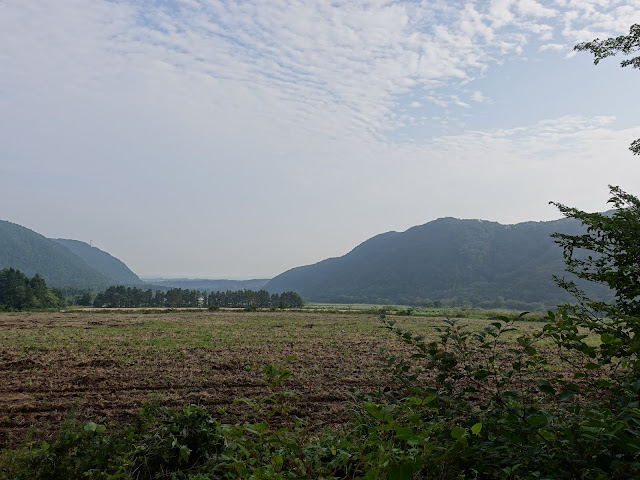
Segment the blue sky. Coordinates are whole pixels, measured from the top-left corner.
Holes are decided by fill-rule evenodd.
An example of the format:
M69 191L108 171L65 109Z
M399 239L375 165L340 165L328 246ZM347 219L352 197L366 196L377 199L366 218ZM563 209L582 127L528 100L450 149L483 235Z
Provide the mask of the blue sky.
M225 2L212 0L148 1L67 0L63 2L4 0L0 7L0 216L46 235L88 241L124 260L137 274L244 278L273 276L292 267L340 255L377 233L408 228L444 216L487 219L507 223L558 218L550 199L589 210L605 210L609 183L640 194L640 160L626 149L640 134L638 83L640 71L620 68L617 57L593 66L590 54L571 51L577 42L627 33L631 24L640 22L640 0L343 1L321 2L282 0Z

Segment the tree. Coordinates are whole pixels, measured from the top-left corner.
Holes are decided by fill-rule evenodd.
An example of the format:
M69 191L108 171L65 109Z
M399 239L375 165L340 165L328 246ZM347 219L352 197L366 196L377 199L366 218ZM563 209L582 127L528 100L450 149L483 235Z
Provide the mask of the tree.
M77 298L76 303L77 304L83 306L89 306L93 305L93 295L91 291L87 291Z
M586 228L586 233L579 235L554 234L555 241L563 247L566 270L582 280L607 285L613 292L613 301L591 299L572 281L556 277L557 284L569 292L578 300L577 304L560 306L559 312L561 320L555 333L562 331L563 338L571 338L565 345L582 351L603 364L609 364L613 357L636 361L640 347L640 200L617 187L610 186L611 197L609 203L616 209L606 213L589 213L557 203L552 203L567 217L579 219ZM600 335L601 345L597 348L580 338L580 326Z
M572 281L556 278L556 282L572 294L577 300L577 305L560 305L558 318L549 328L564 347L581 351L601 364L619 363L613 359L623 359L622 363L632 367L630 371L637 371L640 344L640 199L623 191L618 187L610 186L611 197L609 202L616 210L606 213L588 213L553 202L565 216L580 220L588 231L582 235L554 234L555 241L563 247L567 271L574 274L580 279L606 285L614 292L614 300L610 302L590 298ZM620 54L632 57L621 61L621 67L640 68L640 56L633 56L640 48L640 24L633 24L627 35L581 43L573 47L577 51L590 51L593 55L596 66L602 59ZM601 346L589 345L579 331L579 326L600 334ZM640 138L631 143L630 150L635 154L640 154Z
M573 50L580 51L590 51L594 56L594 64L596 65L603 59L621 53L625 55L631 55L640 50L640 24L635 24L630 27L629 35L623 36L613 37L603 40L596 39L590 42L581 43L575 46ZM631 58L623 60L620 66L625 67L629 66L640 69L640 56L636 56ZM630 150L636 155L640 155L640 139L636 139L630 146Z
M18 310L40 308L52 308L64 306L65 302L63 293L56 289L48 288L44 280L37 272L34 277L30 279L20 271L13 268L0 269L0 308L16 309Z
M640 317L640 200L634 196L623 191L618 186L610 186L611 199L607 202L614 207L615 211L604 213L588 213L557 203L553 203L565 216L580 220L588 231L582 235L568 235L557 233L551 236L563 247L566 266L566 270L574 274L579 278L608 286L615 294L615 302L610 304L603 302L586 301L585 306L589 304L594 311L598 311L610 316ZM581 293L578 298L586 298ZM576 290L572 288L574 295Z

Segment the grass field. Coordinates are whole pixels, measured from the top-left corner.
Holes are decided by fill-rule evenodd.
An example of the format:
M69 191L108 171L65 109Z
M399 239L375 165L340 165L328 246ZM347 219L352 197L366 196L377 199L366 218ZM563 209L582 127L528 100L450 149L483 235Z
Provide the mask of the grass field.
M144 311L86 311L51 313L0 313L0 447L19 439L33 425L36 436L49 435L69 412L76 411L79 419L104 418L107 422L127 421L145 401L154 398L170 407L191 403L206 405L222 422L235 423L249 418L251 413L247 406L232 403L240 397L257 397L265 393L258 365L281 362L292 354L297 357L289 364L293 374L287 388L301 396L292 413L326 424L341 424L345 419L350 389L372 391L385 380L379 357L381 347L398 351L408 348L384 329L375 314L299 312L189 311L152 312ZM411 316L394 318L399 326L429 337L434 337L434 327L442 324L442 318ZM538 322L523 322L521 328L535 330L542 328ZM489 320L464 320L482 326Z

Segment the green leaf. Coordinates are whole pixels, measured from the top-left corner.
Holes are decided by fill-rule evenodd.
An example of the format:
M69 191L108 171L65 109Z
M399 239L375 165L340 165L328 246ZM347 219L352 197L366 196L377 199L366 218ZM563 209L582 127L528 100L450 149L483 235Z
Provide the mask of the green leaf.
M539 415L531 415L533 416L528 416L526 419L527 423L534 427L539 427L547 423L547 419L545 416Z
M180 457L184 462L188 462L191 451L186 445L182 445L180 448Z
M471 430L472 434L477 435L479 434L482 429L482 423L475 423L471 428Z
M403 463L397 464L391 466L389 470L389 480L411 480L413 476L413 472L414 468L412 463Z
M367 471L364 478L367 480L376 480L379 478L378 471L374 469L371 469Z
M398 439L403 440L408 440L414 437L414 433L412 429L411 428L403 427L398 427L396 430L396 435Z
M615 342L615 338L613 335L605 333L602 333L600 339L601 337L601 342L604 344L611 344Z
M95 432L98 426L95 422L89 421L91 422L87 422L84 426L84 431L87 432Z
M370 402L364 402L363 407L367 413L376 418L380 417L379 416L379 410L380 410L378 406Z
M593 363L587 363L585 366L586 369L589 370L595 370L600 368L600 365Z
M280 470L283 464L284 460L282 456L280 455L274 455L271 460L272 465L278 470Z
M459 427L454 427L451 431L451 437L459 440L464 437L466 433L466 429Z
M428 396L423 399L423 404L426 405L427 405L438 399L438 396L436 395L431 395L429 396Z
M538 381L539 385L539 390L544 393L549 395L553 395L555 394L555 390L548 381L544 380Z
M537 354L537 350L532 346L527 346L525 349L526 353L530 354L528 355L533 355Z
M573 397L575 393L574 391L570 390L562 390L564 391L560 392L558 399L562 402L567 401Z

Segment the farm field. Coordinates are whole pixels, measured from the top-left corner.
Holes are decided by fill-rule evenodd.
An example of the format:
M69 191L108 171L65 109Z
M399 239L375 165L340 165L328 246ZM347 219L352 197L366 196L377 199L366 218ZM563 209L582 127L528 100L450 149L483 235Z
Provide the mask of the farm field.
M87 311L51 313L0 313L0 448L19 438L33 425L37 435L50 434L72 410L81 420L104 418L107 422L126 421L149 399L153 398L170 407L194 403L205 405L222 422L233 423L250 419L251 411L246 405L233 403L237 398L261 396L266 392L258 365L280 363L292 354L296 358L288 365L293 374L286 388L301 396L292 413L328 425L345 422L349 389L372 391L385 381L379 355L382 346L396 352L408 348L382 327L376 315L347 313L199 311ZM396 317L397 325L429 337L434 335L434 326L442 325L442 318ZM540 323L523 322L522 329L540 329ZM488 320L464 320L482 327Z

